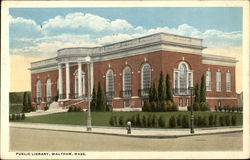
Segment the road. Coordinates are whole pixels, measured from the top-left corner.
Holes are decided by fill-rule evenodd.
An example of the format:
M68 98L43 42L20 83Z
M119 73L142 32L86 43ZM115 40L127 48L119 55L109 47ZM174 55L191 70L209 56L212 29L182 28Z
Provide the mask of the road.
M242 150L242 132L235 133L219 134L213 135L195 136L176 138L161 139L151 138L152 139L141 138L125 137L105 135L100 135L84 133L70 132L57 131L47 130L29 129L19 128L10 128L10 150L13 151L215 151L238 150Z

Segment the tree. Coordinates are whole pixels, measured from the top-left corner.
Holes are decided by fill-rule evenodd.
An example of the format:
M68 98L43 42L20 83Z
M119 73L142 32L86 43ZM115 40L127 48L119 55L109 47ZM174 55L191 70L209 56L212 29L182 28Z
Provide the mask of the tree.
M155 102L159 101L158 100L158 92L157 91L155 82L153 83L152 94L152 100Z
M173 100L173 95L171 85L171 83L170 78L168 73L166 76L166 100L174 101Z
M200 101L199 87L199 85L200 84L196 83L194 94L195 98L194 102L197 103L201 102Z
M166 86L164 80L163 74L164 73L160 72L160 77L158 87L158 107L157 111L162 111L163 104L166 98Z
M26 92L24 92L23 97L23 107L22 112L26 112L24 113L29 112L28 99L28 93Z
M201 78L200 91L200 102L206 102L206 93L205 78L203 74Z
M29 111L33 111L34 109L32 106L31 98L31 94L30 93L26 95L28 95L28 101L27 99L28 104L27 104Z
M93 87L92 98L92 100L90 106L92 112L95 111L96 111L97 107L96 109L97 105L97 97L95 87Z
M97 98L96 107L96 111L105 111L106 109L106 104L107 106L106 101L106 97L104 93L104 89L103 91L100 81L98 84Z

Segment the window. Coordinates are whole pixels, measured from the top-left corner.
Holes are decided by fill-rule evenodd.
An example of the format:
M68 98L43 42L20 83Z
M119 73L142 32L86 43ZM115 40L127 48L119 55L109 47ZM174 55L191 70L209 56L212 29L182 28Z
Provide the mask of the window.
M130 67L126 67L123 71L123 96L131 96L131 88L132 90L131 81L131 71Z
M175 95L179 94L180 95L185 95L189 93L188 90L189 87L193 87L193 71L189 69L189 67L187 63L185 62L181 62L179 65L178 69L175 69L174 72L174 88L175 86L174 93Z
M216 91L221 91L221 73L222 72L218 71L216 73Z
M230 72L227 72L226 75L226 91L231 91L231 76Z
M142 86L141 86L143 90L142 95L147 95L150 93L148 92L150 87L151 87L151 68L149 64L144 64L142 68L142 72L141 70L142 76Z
M221 106L221 100L218 100L218 106Z
M179 106L183 106L183 100L181 96L179 99Z
M124 107L130 107L130 101L129 100L125 100L124 103Z
M75 97L78 97L79 88L78 90L79 86L78 80L79 82L78 77L78 68L74 74L75 78ZM85 76L84 72L80 73L82 74L81 85L82 83L82 95L85 95Z
M109 98L114 96L114 75L113 70L109 69L106 74L106 87L107 97L109 97Z
M207 91L211 91L211 72L209 69L206 73L206 89Z
M42 91L41 86L41 82L42 81L38 80L36 86L36 94L37 102L40 102L41 101Z
M186 97L186 106L190 105L189 104L189 99L190 98Z
M51 99L51 94L52 96L51 89L51 79L49 78L46 83L46 95L47 99L46 97L47 101L48 103Z

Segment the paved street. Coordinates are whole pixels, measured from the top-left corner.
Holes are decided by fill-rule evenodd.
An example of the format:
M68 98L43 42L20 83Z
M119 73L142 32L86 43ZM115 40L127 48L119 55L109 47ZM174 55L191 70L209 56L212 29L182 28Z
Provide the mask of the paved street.
M167 138L163 139L151 138L144 138L126 137L107 135L101 135L84 133L70 132L59 131L45 130L22 128L14 128L10 127L10 147L11 151L207 151L209 150L214 151L237 150L242 150L242 132L222 134L210 135L195 136L175 138Z

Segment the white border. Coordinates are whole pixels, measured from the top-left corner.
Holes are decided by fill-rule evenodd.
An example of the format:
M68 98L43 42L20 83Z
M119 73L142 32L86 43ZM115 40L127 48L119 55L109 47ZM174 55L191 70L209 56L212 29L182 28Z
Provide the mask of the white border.
M78 2L62 1L38 1L34 2L26 1L15 1L17 2L5 1L2 2L1 19L2 19L1 24L1 54L1 78L1 116L1 158L5 159L8 158L13 158L18 159L14 152L8 152L9 144L9 126L8 117L9 113L8 106L9 91L10 73L10 69L8 44L9 40L8 29L8 8L13 7L17 7L24 8L28 6L31 7L42 7L46 8L55 7L100 7L115 7L119 6L126 7L164 7L162 6L171 7L196 7L194 6L205 7L219 6L228 7L243 7L243 13L244 17L243 26L243 67L243 82L242 80L244 91L244 124L243 122L244 129L243 152L233 152L229 151L223 152L88 152L84 159L93 158L102 159L100 158L113 159L121 158L125 159L134 158L141 159L141 158L152 159L166 159L181 158L185 159L196 158L215 158L217 159L222 158L226 159L241 158L249 158L249 88L249 20L249 1L229 1L191 1L193 2L185 1L172 2L158 1L128 1L124 2L118 1L107 1L109 2L101 1L94 1ZM36 157L22 156L21 159L30 159L39 158L44 159L47 157ZM69 157L65 156L56 156L52 158L68 159L72 159L72 156ZM76 158L84 158L82 157L73 157Z

